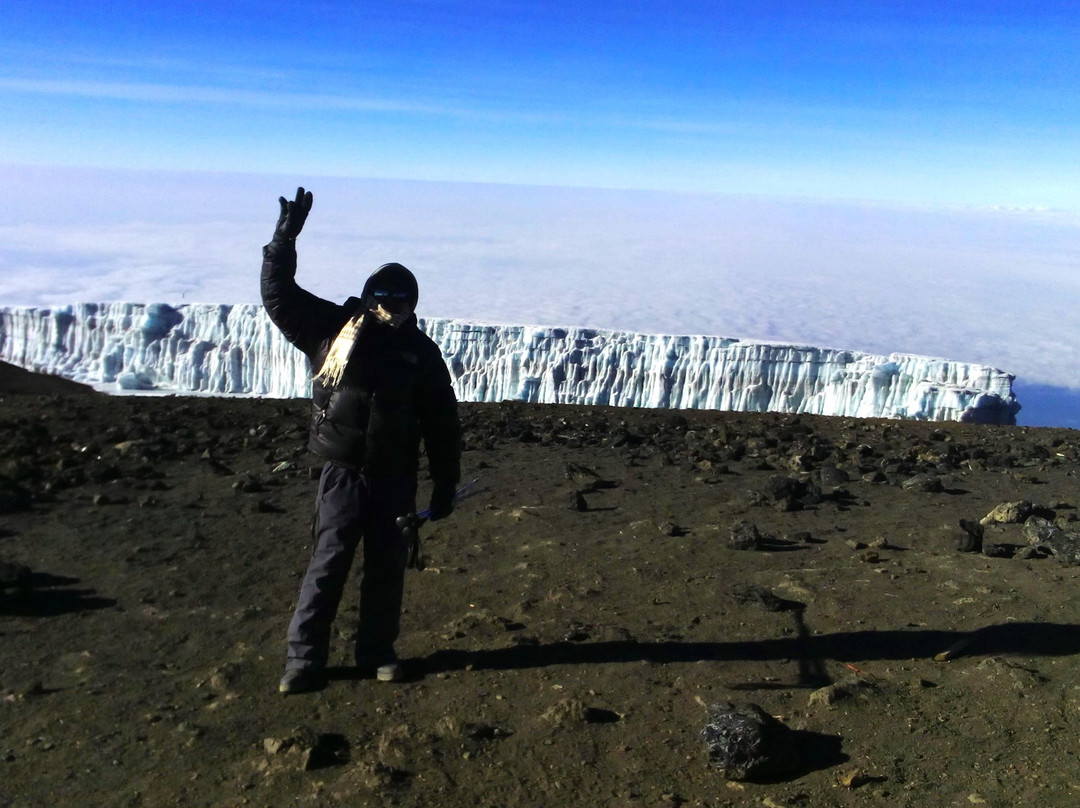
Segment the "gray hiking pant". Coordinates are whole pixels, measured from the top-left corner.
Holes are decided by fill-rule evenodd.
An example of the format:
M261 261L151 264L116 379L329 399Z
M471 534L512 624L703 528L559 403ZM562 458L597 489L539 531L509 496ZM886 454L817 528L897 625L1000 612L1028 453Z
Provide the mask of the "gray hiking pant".
M363 572L360 587L360 610L356 657L377 656L391 652L399 633L408 544L396 526L395 519L415 510L416 480L414 476L372 477L329 462L323 468L318 492L314 550L300 592L297 606L288 631L288 654L286 669L322 667L327 664L332 626L358 546L362 545Z

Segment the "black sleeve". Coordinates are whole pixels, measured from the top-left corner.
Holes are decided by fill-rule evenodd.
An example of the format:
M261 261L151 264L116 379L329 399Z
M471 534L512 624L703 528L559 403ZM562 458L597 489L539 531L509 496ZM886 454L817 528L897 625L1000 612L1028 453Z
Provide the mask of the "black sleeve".
M314 355L321 341L341 328L346 318L341 307L314 295L298 286L295 280L297 258L294 241L275 240L263 247L263 260L261 278L261 293L263 304L271 319L289 341L310 357Z
M456 397L454 393L449 372L438 348L431 342L432 354L425 380L426 389L422 391L419 408L420 422L431 478L437 483L456 485L460 478L461 439Z

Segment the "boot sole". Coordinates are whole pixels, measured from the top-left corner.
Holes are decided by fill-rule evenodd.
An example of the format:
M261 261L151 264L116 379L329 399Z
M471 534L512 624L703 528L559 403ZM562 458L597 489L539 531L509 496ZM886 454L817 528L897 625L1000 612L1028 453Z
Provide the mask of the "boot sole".
M376 670L376 679L381 682L394 682L399 681L402 677L402 670L400 665L394 665L390 666L382 666Z

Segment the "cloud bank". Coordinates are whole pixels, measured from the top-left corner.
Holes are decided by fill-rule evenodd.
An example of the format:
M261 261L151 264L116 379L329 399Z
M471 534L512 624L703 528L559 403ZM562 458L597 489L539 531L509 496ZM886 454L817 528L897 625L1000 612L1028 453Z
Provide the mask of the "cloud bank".
M325 178L12 167L2 169L15 213L0 224L0 305L48 306L78 301L257 302L260 248L272 234L280 196L303 184L315 193L315 207L299 241L299 282L320 296L338 300L357 293L370 270L387 261L400 261L415 271L421 284L420 313L489 322L576 325L659 333L720 335L881 352L908 352L994 365L1042 388L1080 389L1080 319L1074 315L1080 287L1080 216L1045 210L922 209L911 207L693 194Z

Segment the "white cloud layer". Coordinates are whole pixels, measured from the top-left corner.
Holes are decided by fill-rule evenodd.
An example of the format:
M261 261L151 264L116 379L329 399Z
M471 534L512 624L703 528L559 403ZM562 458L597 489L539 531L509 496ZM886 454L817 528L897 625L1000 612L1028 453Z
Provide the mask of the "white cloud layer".
M1051 211L932 209L665 193L218 174L176 174L7 167L2 170L13 213L0 220L0 305L48 306L78 301L257 302L260 249L274 230L278 195L292 196L299 181L315 193L314 209L299 242L301 284L323 297L342 299L358 292L367 274L384 261L399 261L414 270L421 284L420 314L496 322L580 325L659 333L700 333L884 352L910 352L994 365L1036 384L1080 389L1080 216Z

